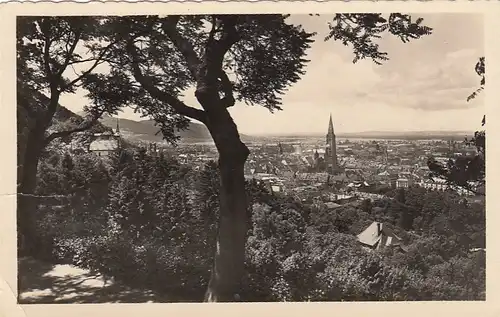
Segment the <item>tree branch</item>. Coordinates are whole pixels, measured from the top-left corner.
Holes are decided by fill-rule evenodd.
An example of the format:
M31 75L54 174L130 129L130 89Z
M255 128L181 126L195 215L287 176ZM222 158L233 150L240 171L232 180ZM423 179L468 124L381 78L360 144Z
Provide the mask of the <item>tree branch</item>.
M45 70L47 74L47 79L51 86L53 85L52 80L53 82L53 75L52 70L50 66L50 47L52 43L52 41L48 36L45 38L44 51L44 57L43 55L44 60L44 64Z
M217 21L215 16L212 16L212 27L210 31L208 39L208 43L211 43L214 39L216 31L217 33L216 21Z
M229 16L221 17L222 23L222 35L220 40L214 40L214 35L216 24L216 18L214 18L212 23L213 27L206 45L206 50L205 61L208 73L215 76L219 79L224 96L221 101L226 108L234 106L235 102L233 94L233 86L226 73L222 68L222 65L225 55L229 50L240 38L236 28L236 17Z
M85 131L92 127L97 121L104 113L106 109L100 109L97 114L95 114L91 120L84 123L78 127L71 129L51 133L47 138L45 138L44 143L45 147L47 145L54 140L58 138L61 138L66 137L74 133L81 132Z
M165 33L170 39L174 45L181 53L184 57L187 63L189 69L192 75L196 79L198 79L198 72L200 64L201 64L200 59L194 49L193 45L185 38L180 35L176 28L178 22L181 16L172 16L166 18L163 23L162 28Z
M221 64L225 55L230 48L241 39L236 29L237 17L235 16L222 16L223 30L223 34L221 38L218 42L218 49L220 56L219 57Z
M188 106L184 103L175 97L159 89L153 84L151 79L143 74L140 68L138 58L137 50L131 38L127 44L127 49L132 58L132 71L135 78L148 93L155 98L169 105L179 114L190 118L195 119L203 123L206 123L206 115L204 111Z
M80 31L76 31L75 34L75 38L68 51L68 55L67 55L63 64L61 67L61 68L57 73L56 75L58 78L61 77L64 72L69 64L71 59L71 57L73 54L79 41L80 41L81 33Z
M63 90L68 89L93 71L97 66L105 62L104 55L108 52L111 47L112 46L118 42L118 40L116 40L104 48L94 60L95 60L94 64L88 69L80 74L80 76L79 76L66 85L65 85L60 89Z
M64 90L69 88L75 84L83 78L92 72L96 67L104 62L104 61L98 59L90 68L83 72L76 78L67 84L61 87L61 90Z
M83 59L76 61L69 62L68 65L69 66L73 65L87 62L96 61L97 59L96 57L92 57L92 58ZM103 58L100 60L108 61Z

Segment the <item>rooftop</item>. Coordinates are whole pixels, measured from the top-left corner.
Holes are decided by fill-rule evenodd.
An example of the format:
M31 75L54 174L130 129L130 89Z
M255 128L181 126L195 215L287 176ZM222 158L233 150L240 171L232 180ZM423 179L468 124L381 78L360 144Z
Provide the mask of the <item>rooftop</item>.
M89 146L89 150L92 151L112 151L118 149L119 145L118 140L112 139L107 139L105 140L96 140L92 142Z

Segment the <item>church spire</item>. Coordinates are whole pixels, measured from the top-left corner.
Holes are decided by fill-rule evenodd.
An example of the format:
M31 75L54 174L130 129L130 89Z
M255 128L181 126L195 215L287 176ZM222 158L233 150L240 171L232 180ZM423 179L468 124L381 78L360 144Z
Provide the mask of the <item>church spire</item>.
M331 112L330 115L329 124L328 133L334 134L333 122Z
M328 131L326 138L326 144L327 146L325 155L325 159L331 167L331 171L336 171L338 169L338 165L336 147L336 139L334 131L333 124L332 115L330 114L329 124Z
M119 119L120 118L117 118L116 125L116 134L120 134Z

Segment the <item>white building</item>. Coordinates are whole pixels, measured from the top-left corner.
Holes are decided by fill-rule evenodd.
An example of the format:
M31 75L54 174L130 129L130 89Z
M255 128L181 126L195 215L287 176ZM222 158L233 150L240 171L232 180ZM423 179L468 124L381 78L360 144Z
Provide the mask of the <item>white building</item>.
M366 247L373 250L378 250L382 249L386 247L391 247L398 246L405 250L404 246L402 244L402 239L395 234L392 230L383 225L383 223L377 222L373 222L361 233L357 237L362 246Z
M434 190L445 190L449 187L446 181L447 180L437 178L437 179L421 181L419 185L424 188Z
M121 144L120 139L121 141L120 134L119 121L117 118L117 123L116 130L112 131L107 131L102 133L98 133L94 134L94 139L89 145L89 151L103 158L108 157L112 153L119 150Z
M105 132L99 135L95 135L96 139L90 143L89 147L89 151L96 154L100 157L108 157L112 153L116 151L120 148L120 142L118 137L114 134L110 132Z
M410 185L410 180L406 178L400 178L396 180L396 188L408 188L411 184Z

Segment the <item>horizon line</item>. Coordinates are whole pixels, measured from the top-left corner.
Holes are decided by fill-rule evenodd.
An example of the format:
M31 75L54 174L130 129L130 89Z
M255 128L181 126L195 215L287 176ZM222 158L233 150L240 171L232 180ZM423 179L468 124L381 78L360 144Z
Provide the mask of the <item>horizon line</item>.
M368 131L360 131L346 132L336 133L336 137L349 136L358 134L366 134L364 135L373 134L377 134L382 136L385 134L401 135L405 135L419 133L432 133L437 134L441 133L454 134L464 134L462 133L470 134L476 132L473 130L468 131L464 130L424 130L402 131L391 130L383 131L374 130ZM302 136L323 136L324 133L320 132L286 132L268 133L264 134L260 133L252 133L243 131L239 133L251 136L268 137L282 137L289 136L287 137Z
M398 134L402 135L416 133L433 133L437 134L441 133L454 134L472 134L476 131L482 129L478 128L479 129L461 130L412 130L408 131L398 130L364 130L360 131L340 132L336 132L336 137L341 137L345 135L366 134L377 134L381 135L386 134ZM286 136L290 137L297 136L323 136L324 132L286 132L264 133L240 131L238 133L249 136L264 137L273 137ZM106 117L121 120L127 120L139 123L146 121L154 121L153 119L147 118L137 120L126 118L121 118L118 116L108 116L110 115L101 117L102 120ZM206 126L200 122L191 121L191 123L199 125Z

